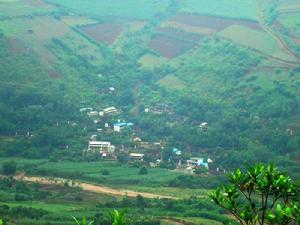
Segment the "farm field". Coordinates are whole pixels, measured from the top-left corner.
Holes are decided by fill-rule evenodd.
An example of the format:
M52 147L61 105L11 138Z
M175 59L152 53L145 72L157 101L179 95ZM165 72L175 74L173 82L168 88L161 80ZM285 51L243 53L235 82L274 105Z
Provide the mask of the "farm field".
M63 22L71 26L83 26L91 24L97 23L97 21L89 18L88 17L76 16L64 16L62 19Z
M220 225L232 217L208 198L209 193L220 185L228 184L228 175L238 168L245 171L246 165L275 163L279 169L287 172L294 181L299 182L300 106L300 0L108 0L0 0L0 218L7 224L34 225L74 225L73 216L81 220L84 215L95 224L111 224L107 215L114 210L128 209L126 215L130 225Z
M190 41L197 42L201 39L201 36L198 34L191 33L185 32L184 31L168 27L160 27L157 31L163 34L167 35L171 37L176 37L176 38Z
M138 62L140 63L141 67L148 69L152 69L161 65L168 61L167 60L167 59L163 57L154 55L152 54L146 54L140 58Z
M205 27L196 26L190 25L187 24L174 21L163 21L160 26L163 28L170 28L184 31L186 32L203 34L207 35L211 35L216 32L215 31L215 30Z
M158 81L158 84L165 88L175 90L180 90L185 88L186 87L184 83L176 77L172 75L169 75L165 77Z
M197 27L206 27L213 30L218 31L220 31L232 25L239 25L249 27L257 30L261 30L261 28L258 23L259 22L246 20L238 19L224 18L215 16L205 15L199 15L193 14L181 13L176 15L170 20L179 23Z
M120 18L143 19L154 19L155 15L161 13L165 12L171 1L170 0L160 1L136 0L127 0L126 2L122 0L110 1L101 2L99 5L97 0L91 0L87 2L83 2L79 0L66 0L62 1L58 0L50 0L48 1L57 4L66 9L78 14L82 15L90 15L98 17L116 17Z
M220 32L220 33L223 37L227 38L237 43L242 45L256 50L264 54L284 60L289 61L293 61L294 59L279 48L275 40L274 40L266 33L241 26L237 25L233 25Z
M183 41L164 35L158 34L150 40L149 45L150 48L158 52L163 56L167 58L173 58L185 52L194 47L194 44L190 42Z
M81 27L81 30L87 34L89 36L95 40L100 43L102 42L108 44L113 44L114 42L122 32L123 30L122 26L115 24L107 23L103 23L101 24L95 24Z
M17 1L12 0L8 1L9 0L3 0L5 1L0 1L0 18L4 18L8 17L12 18L25 16L36 15L44 15L52 13L56 11L58 9L53 6L44 2L45 1L24 0L15 0Z
M155 186L173 179L179 176L181 174L179 173L170 172L166 169L158 169L160 168L149 169L148 174L144 175L139 175L139 168L136 168L114 164L99 162L75 163L70 162L58 163L53 163L49 162L39 166L38 169L47 173L52 174L59 177L60 174L66 177L70 176L72 177L77 175L85 179L111 185L126 184L144 184L151 185ZM102 175L101 172L104 169L108 170L110 174L108 175Z
M185 7L180 10L182 12L202 14L217 16L242 19L257 20L258 12L258 1L246 0L241 1L237 0L232 1L222 0L218 0L217 2L213 1L199 0L188 0Z

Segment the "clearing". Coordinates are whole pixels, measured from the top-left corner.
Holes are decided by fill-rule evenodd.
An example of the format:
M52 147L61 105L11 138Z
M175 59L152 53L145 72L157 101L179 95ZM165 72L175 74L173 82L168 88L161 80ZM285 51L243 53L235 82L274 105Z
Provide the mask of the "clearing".
M189 50L194 47L194 43L182 41L165 35L159 34L158 34L150 40L149 45L149 47L158 52L163 56L167 58L173 58Z
M119 25L111 23L100 23L102 24L97 24L89 25L81 27L82 30L89 36L98 42L102 42L108 44L113 44L115 41L123 31L123 27Z

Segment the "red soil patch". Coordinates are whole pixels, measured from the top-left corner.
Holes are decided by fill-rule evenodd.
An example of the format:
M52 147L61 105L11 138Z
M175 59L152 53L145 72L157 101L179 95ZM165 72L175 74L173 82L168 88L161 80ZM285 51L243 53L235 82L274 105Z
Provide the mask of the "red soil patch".
M84 26L81 29L89 36L94 39L98 42L102 42L108 44L113 44L114 42L122 32L123 31L123 27L122 26L110 23L104 23L100 24L95 24Z
M157 51L163 56L169 58L173 58L192 48L194 45L193 43L189 42L182 41L168 36L159 34L150 40L149 45L149 47Z
M249 20L235 19L225 18L212 16L200 15L181 13L176 15L170 20L174 21L194 26L205 27L207 27L215 30L220 31L231 25L241 25L249 27L258 30L262 30L258 22L250 21Z
M160 27L158 31L170 36L175 37L182 39L198 42L200 40L201 36L202 35L196 34L185 32L181 30L176 29L167 27Z

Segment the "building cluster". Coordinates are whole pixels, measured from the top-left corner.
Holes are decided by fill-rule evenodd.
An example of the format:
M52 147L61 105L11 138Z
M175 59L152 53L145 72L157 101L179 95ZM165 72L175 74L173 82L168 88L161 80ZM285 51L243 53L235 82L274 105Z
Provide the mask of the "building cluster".
M118 156L121 154L126 156L129 162L140 162L151 167L156 167L163 163L170 163L177 166L177 170L188 173L193 174L198 170L209 171L209 165L214 161L209 158L203 159L205 158L186 158L183 151L175 147L171 151L171 156L163 158L165 148L165 144L161 141L157 142L151 142L145 141L136 135L136 130L134 123L125 120L117 119L122 112L115 107L111 106L98 111L91 107L81 108L79 112L84 113L92 119L97 126L97 134L93 134L88 142L87 148L85 149L86 153L101 157L106 160L118 160ZM145 113L151 113L160 115L163 114L173 114L174 112L172 108L165 104L159 103L145 109ZM111 137L110 135L120 135L121 138L124 134L131 139L130 144L125 145L119 143L116 145L106 140L107 135ZM206 131L208 128L208 122L203 122L198 125L201 130ZM114 92L113 87L109 91ZM128 133L124 133L124 131L131 131Z

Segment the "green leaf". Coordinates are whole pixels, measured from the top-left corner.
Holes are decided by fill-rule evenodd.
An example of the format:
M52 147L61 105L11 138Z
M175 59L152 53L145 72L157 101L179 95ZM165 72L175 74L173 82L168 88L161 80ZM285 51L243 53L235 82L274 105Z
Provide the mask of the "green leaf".
M276 216L272 213L270 213L272 212L268 213L267 218L269 221L274 222L276 218Z
M280 204L277 204L276 209L277 213L280 214L282 213L282 208Z

